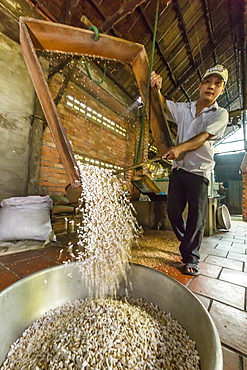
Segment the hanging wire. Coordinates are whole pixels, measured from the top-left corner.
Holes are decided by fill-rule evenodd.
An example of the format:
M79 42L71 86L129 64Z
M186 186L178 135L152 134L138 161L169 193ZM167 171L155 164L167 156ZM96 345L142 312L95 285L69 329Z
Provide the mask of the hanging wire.
M151 74L153 69L154 59L155 47L157 30L159 14L159 0L157 0L156 7L156 11L154 28L153 35L152 47L150 65L149 74L147 83L147 87L146 91L144 104L143 107L143 111L141 119L141 126L139 139L136 157L135 160L135 164L139 164L138 163L140 159L141 150L143 138L145 126L145 120L146 108L149 97L150 82Z
M92 77L86 57L83 57L84 64L86 72L90 80L97 84L98 85L102 84L105 80L107 66L106 68L106 61L104 61L104 71L103 76L101 80L101 81L94 80ZM94 31L94 36L93 40L96 42L98 41L100 37L98 28L95 26L91 26L90 25L89 30Z
M94 41L98 41L100 37L99 35L99 31L97 27L95 26L91 26L87 29L94 31L95 35L93 39Z
M105 80L107 66L106 68L106 61L104 61L104 71L101 81L94 80L92 77L89 67L86 57L83 57L84 64L86 72L90 80L99 85L103 83Z

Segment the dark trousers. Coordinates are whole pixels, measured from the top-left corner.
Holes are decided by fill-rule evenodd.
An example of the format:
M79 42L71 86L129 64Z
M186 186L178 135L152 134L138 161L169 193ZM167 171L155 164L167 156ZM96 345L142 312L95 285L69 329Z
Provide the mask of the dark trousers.
M181 241L180 248L183 263L198 263L200 256L199 251L203 236L206 219L208 194L208 188L209 180L204 177L190 173L181 169L174 169L170 175L169 181L168 198L167 210L169 219L173 229L179 241ZM188 202L188 216L186 222L185 221L182 214L185 208Z

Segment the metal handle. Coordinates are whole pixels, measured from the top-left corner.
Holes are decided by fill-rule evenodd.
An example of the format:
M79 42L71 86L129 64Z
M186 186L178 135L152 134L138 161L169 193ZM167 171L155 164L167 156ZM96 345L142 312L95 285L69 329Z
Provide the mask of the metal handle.
M129 170L134 169L147 164L150 163L157 162L155 161L164 160L160 157L158 158L154 158L148 161L140 163L136 165L122 169L114 172L113 174L116 175L120 173L125 172Z

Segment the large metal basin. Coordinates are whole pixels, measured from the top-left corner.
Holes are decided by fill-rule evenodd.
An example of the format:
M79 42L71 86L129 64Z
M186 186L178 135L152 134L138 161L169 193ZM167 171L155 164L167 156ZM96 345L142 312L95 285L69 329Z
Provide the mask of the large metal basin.
M84 298L88 296L88 291L82 278L75 264L61 265L43 270L15 283L0 293L0 364L2 364L11 345L33 321L40 317L48 310L64 304L70 301L80 298ZM187 331L190 337L195 341L201 360L201 370L222 370L223 366L221 344L216 328L212 320L207 311L197 298L184 286L172 278L155 270L139 265L131 264L129 276L133 285L133 289L129 296L138 298L141 297L156 304L163 310L170 313ZM124 283L121 286L120 293L124 294L125 288Z

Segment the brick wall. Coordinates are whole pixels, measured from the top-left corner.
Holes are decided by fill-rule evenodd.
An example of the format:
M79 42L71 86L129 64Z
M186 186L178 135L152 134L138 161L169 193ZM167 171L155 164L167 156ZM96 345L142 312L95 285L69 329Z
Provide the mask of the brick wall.
M88 94L71 83L70 83L63 97L58 105L58 112L72 147L74 153L94 159L124 167L132 166L134 161L134 156L136 144L136 136L135 129L126 122L118 115ZM48 194L65 194L65 186L69 183L68 179L51 134L49 127L46 127L43 135L39 181L40 192ZM77 113L66 104L67 94L68 94L83 102L112 121L126 129L126 136L123 136L105 127L101 124L95 122L83 115ZM56 95L61 82L58 75L50 87L54 98ZM128 181L130 174L126 175Z

